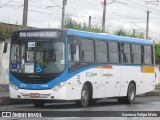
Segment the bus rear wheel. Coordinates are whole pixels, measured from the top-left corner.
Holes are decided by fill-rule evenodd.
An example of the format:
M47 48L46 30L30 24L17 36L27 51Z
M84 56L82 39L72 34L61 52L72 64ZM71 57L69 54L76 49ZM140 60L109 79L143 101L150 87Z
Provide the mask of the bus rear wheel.
M133 104L135 100L136 94L136 89L135 84L131 83L130 83L128 88L127 95L126 97L118 97L118 99L117 97L118 103L125 104Z
M136 94L136 89L135 84L131 83L130 83L128 88L126 101L127 101L128 104L133 104L135 100Z
M32 102L35 107L43 107L45 103L43 100L33 100Z
M76 103L78 106L79 107L87 107L89 103L89 89L87 85L85 83L82 88L81 94L81 98L78 102L77 100Z

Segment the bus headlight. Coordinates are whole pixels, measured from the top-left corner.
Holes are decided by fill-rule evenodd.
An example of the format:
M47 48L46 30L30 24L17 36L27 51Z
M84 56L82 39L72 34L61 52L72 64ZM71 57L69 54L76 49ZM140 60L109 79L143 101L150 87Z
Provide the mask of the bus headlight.
M51 90L56 91L63 87L64 85L65 87L66 81L65 81L63 82L62 82L58 84L54 87L53 88L53 89Z
M13 89L18 90L20 89L14 84L15 83L9 82L9 83L10 85Z

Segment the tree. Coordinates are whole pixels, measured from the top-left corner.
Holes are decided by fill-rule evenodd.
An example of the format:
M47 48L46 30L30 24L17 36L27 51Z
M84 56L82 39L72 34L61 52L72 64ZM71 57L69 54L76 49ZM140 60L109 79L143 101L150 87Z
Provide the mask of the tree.
M85 22L83 23L79 23L74 20L71 18L67 18L65 21L65 28L72 29L80 30L84 31L95 32L99 33L102 32L101 28L97 26L94 26L88 27L86 23Z
M142 32L140 33L134 34L130 34L129 37L139 38L144 39L144 33Z
M4 23L0 23L0 41L4 41L11 36L12 32L16 29L18 29L17 25L6 24Z
M127 30L123 28L121 28L115 31L114 32L115 35L124 36L126 36L131 37L144 39L144 33L139 33L135 34L131 33Z
M155 60L156 64L160 64L160 44L155 44Z
M119 29L114 32L115 35L122 36L129 36L128 32L124 29L122 28Z

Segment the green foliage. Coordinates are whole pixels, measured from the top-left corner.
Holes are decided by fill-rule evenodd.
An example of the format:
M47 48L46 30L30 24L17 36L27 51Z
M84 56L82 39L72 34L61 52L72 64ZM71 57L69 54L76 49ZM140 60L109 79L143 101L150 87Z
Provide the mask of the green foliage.
M144 39L144 33L140 33L136 34L130 34L129 37L139 38Z
M123 28L121 28L115 31L114 32L115 35L124 36L126 36L131 37L144 39L144 33L136 33L138 34L131 33L125 29Z
M160 64L160 44L155 44L155 60L156 64Z
M128 32L125 30L125 29L121 28L114 32L115 35L122 36L129 36Z
M11 27L4 24L0 23L0 41L4 41L8 38L9 38L11 34L13 31L13 29Z
M97 26L95 26L87 27L89 26L85 23L79 23L74 20L71 18L67 18L65 21L65 28L72 29L80 30L84 31L95 32L99 33L102 32L101 28Z

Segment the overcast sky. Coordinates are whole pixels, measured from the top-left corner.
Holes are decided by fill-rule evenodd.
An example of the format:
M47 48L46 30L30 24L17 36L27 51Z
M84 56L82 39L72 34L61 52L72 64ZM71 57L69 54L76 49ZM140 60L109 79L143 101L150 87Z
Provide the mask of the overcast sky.
M113 31L121 27L123 27L127 29L131 32L136 28L136 32L144 32L145 34L146 24L146 18L147 14L146 11L148 10L150 11L149 34L149 35L152 39L157 40L160 38L160 2L147 2L147 5L145 1L158 1L156 0L107 0L107 3L114 1L114 2L106 6L106 29L112 34ZM43 28L55 28L60 27L61 23L62 4L62 0L29 0L28 24L28 26ZM101 26L102 22L102 18L103 10L102 1L104 0L67 0L66 11L66 16L70 17L74 19L79 22L84 22L88 23L88 17L92 15L92 26L96 25L97 26ZM2 22L14 24L21 24L22 22L23 10L23 0L0 0L0 21Z

